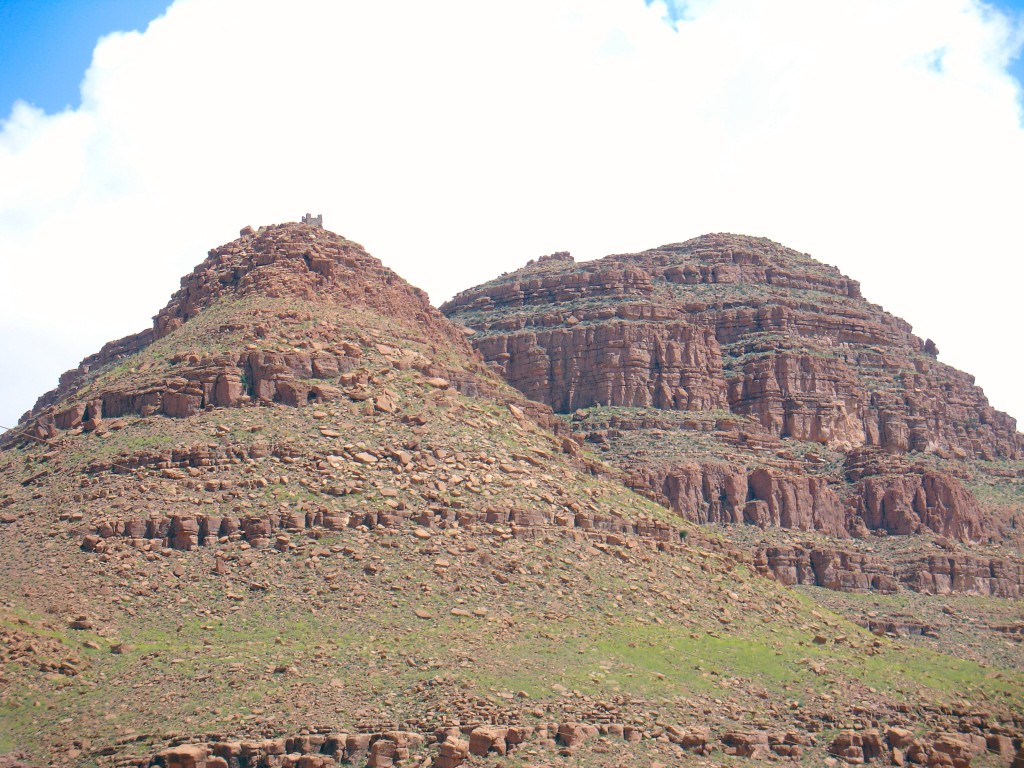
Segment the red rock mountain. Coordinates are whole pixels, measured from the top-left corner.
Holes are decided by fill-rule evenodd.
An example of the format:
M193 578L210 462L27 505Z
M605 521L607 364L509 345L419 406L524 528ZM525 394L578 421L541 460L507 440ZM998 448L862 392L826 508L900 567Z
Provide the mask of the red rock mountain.
M464 295L447 308L472 334L430 306L424 295L347 239L307 222L262 227L210 252L144 332L109 344L66 375L0 443L0 767L207 768L316 768L414 766L762 764L769 760L966 766L1008 764L1024 739L1023 562L1008 552L1024 467L1012 421L991 409L967 376L941 365L904 324L863 301L846 277L766 241L721 236L579 266L559 255ZM709 532L693 523L729 523Z
M837 537L871 530L899 535L927 531L966 541L997 537L1007 522L989 520L962 480L1021 457L1024 441L1011 417L992 408L971 376L938 361L934 342L915 337L909 324L862 298L859 283L808 256L762 238L716 234L631 255L617 255L577 265L565 252L541 258L519 270L462 293L441 308L445 315L475 331L472 344L522 392L567 416L578 436L605 448L605 458L629 471L632 483L695 522L741 523L820 531Z
M129 415L187 417L208 408L237 406L253 402L279 402L294 406L339 397L338 377L358 366L360 351L350 340L340 340L337 328L298 306L288 318L266 312L259 302L289 300L347 308L354 324L362 312L384 317L403 327L404 338L471 358L472 352L463 335L432 308L424 291L412 286L350 240L318 227L295 223L243 230L239 239L209 251L207 258L181 280L181 287L155 317L152 328L108 344L61 377L58 388L42 396L22 421L24 426L18 433L49 440L64 430L97 426L104 420ZM406 364L429 375L448 376L461 391L474 392L489 386L466 372L406 351ZM141 361L137 366L111 374L111 365L135 355L182 328L187 338L176 338L172 355ZM214 327L192 328L187 322L214 305L227 321ZM277 339L282 323L303 326L308 332Z

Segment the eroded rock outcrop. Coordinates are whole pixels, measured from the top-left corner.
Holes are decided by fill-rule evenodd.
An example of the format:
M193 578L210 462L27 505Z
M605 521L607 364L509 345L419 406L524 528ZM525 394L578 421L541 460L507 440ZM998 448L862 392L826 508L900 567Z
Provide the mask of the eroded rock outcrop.
M966 593L1012 598L1024 597L1024 564L1006 559L965 555L932 555L915 565L905 579L907 586L917 591L935 594Z
M846 515L842 502L826 480L814 477L781 475L762 468L752 470L719 462L695 462L654 470L639 470L630 477L631 486L640 491L654 491L653 497L695 523L746 523L762 527L770 526L821 531L838 536L846 536Z
M845 478L854 483L854 493L850 498L850 511L857 525L862 524L871 530L883 530L891 534L906 535L928 530L940 535L964 541L976 541L982 538L984 531L981 509L975 497L953 475L875 451L861 450L848 453L845 460Z
M594 405L634 406L681 410L712 410L727 407L720 349L711 331L683 324L645 325L622 321L563 329L530 331L481 339L478 348L488 360L498 362L507 380L530 398L549 404L557 411L565 412Z
M1022 445L1011 418L992 409L970 376L937 362L935 346L913 335L910 325L862 299L858 283L805 255L763 239L730 235L709 235L681 244L580 264L564 259L542 260L485 285L463 292L442 307L442 312L477 331L474 343L487 359L501 364L513 383L530 387L530 392L560 411L591 403L569 393L583 380L608 380L616 375L607 369L618 361L622 376L642 358L660 362L641 351L646 340L658 337L678 339L710 389L697 399L651 395L646 406L683 410L705 410L723 407L717 387L723 373L728 383L728 407L737 413L752 415L773 434L845 447L872 445L899 452L911 450L946 451L981 457L1016 457ZM592 353L588 345L606 345L609 334L639 347L636 353L613 356ZM574 376L566 378L559 368L537 364L544 360L573 361ZM603 330L625 322L639 324L643 330ZM711 331L719 348L705 342L700 330ZM635 396L620 403L613 399L602 404L636 404ZM711 369L721 357L722 372Z
M761 426L775 436L842 447L860 446L866 442L865 413L866 392L852 369L842 360L823 358L812 355L783 352L759 358L743 364L738 375L729 381L729 407L733 412L754 417Z
M720 462L691 462L679 465L654 469L640 468L630 476L630 486L637 490L652 491L655 499L696 523L734 524L744 522L744 509L747 503L749 487L747 473L744 468Z
M981 534L980 512L976 500L959 482L945 474L926 471L899 476L870 477L861 482L856 510L868 528L884 530L892 534L905 535L928 529L942 535L962 540L977 540Z
M815 530L839 536L877 531L901 535L927 531L963 541L979 541L992 533L974 496L941 462L1014 460L1023 455L1024 443L1012 418L993 409L971 376L938 362L936 343L915 336L910 325L863 299L857 282L805 255L761 238L715 234L642 252L578 264L565 257L537 260L522 269L462 293L441 308L446 315L473 330L472 344L521 391L565 414L597 406L613 411L600 427L573 417L578 439L599 445L607 460L625 470L632 485L696 522L737 523ZM833 460L831 466L765 456L808 453L807 445L819 445L833 453L933 457L932 465L903 462L853 475ZM695 414L694 423L664 419L656 426L658 412ZM679 437L679 430L703 431L700 439ZM727 425L722 415L732 413L736 422Z

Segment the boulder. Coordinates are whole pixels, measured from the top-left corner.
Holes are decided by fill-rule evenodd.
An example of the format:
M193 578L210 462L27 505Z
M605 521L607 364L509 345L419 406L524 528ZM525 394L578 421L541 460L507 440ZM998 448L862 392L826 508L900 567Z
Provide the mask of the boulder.
M472 755L485 756L491 753L504 756L507 751L506 737L508 733L508 728L480 726L470 732L469 751Z
M208 747L204 745L193 745L187 744L165 749L158 753L158 757L162 759L166 768L206 768L210 753Z

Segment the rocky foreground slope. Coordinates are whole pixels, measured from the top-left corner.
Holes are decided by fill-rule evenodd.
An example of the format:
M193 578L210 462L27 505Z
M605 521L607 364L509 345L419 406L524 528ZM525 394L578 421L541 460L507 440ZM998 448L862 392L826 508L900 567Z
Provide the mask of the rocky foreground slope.
M792 536L788 548L762 546L757 557L787 581L825 585L813 562L868 555L869 569L854 567L851 584L891 588L893 579L923 591L963 591L1018 597L1024 585L1020 548L1024 440L1012 418L992 408L972 377L938 361L935 343L915 336L908 324L863 299L857 282L805 255L761 238L709 235L680 244L578 264L567 254L554 254L455 297L441 311L473 331L472 343L518 390L560 412L577 437L627 474L629 485L695 522L819 532L835 539L875 537L843 547L812 545L808 537ZM916 554L917 568L872 555L891 546L879 537L925 534L945 546Z
M66 375L2 441L0 475L0 763L221 768L508 764L610 766L629 764L754 764L769 760L1008 765L1021 744L1024 710L1020 602L957 593L936 599L900 588L896 595L866 594L867 605L821 607L783 585L751 549L712 534L619 482L631 474L588 455L569 434L585 431L508 386L474 354L462 331L429 306L424 296L351 241L309 224L263 227L209 253L147 331L109 345ZM718 442L741 431L712 427L706 434Z

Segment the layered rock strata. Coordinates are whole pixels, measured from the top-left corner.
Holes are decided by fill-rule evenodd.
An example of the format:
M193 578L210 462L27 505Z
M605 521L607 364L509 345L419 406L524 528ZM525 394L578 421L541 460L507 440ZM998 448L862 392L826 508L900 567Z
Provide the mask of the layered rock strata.
M938 362L935 344L914 335L910 325L863 299L858 283L810 257L761 238L717 234L644 252L577 264L566 254L544 258L484 285L463 292L442 307L444 313L473 331L472 344L521 391L566 415L587 408L583 421L574 420L578 438L601 444L606 459L628 471L632 485L696 522L753 524L816 530L840 536L874 530L897 535L928 531L968 542L989 536L977 500L942 463L961 459L1014 461L1022 455L1023 441L1012 418L992 408L971 376ZM806 453L809 445L886 464L885 456L929 456L935 465L847 475L842 467L823 469L764 462L765 451ZM667 454L663 431L701 429L720 444ZM665 412L681 412L683 421L653 426ZM634 440L615 440L628 429L638 432Z
M713 423L671 422L653 416L628 418L593 411L576 413L571 422L578 441L601 448L604 458L623 469L627 485L698 524L745 524L821 532L842 538L874 532L901 535L929 532L963 541L977 541L989 538L981 505L956 476L911 456L902 459L875 448L828 454L829 460L812 450L799 454L778 438L760 439L750 426L720 418Z
M662 323L649 325L621 322L610 322L598 325L481 338L477 346L486 359L500 363L508 380L530 398L546 403L560 413L599 404L649 407L682 410L709 410L728 407L720 351L710 331L683 324Z
M878 557L832 547L762 546L747 550L655 519L634 520L586 511L546 511L509 508L487 508L480 510L442 506L417 511L402 509L355 511L312 505L267 515L209 514L124 517L98 520L80 542L84 551L104 554L122 543L136 550L155 553L165 549L188 550L235 541L245 541L258 550L270 547L285 551L296 546L292 538L308 531L341 531L347 528L394 529L411 523L427 530L464 529L502 527L515 539L540 540L553 533L588 542L599 549L610 548L627 560L629 550L640 544L665 552L685 551L707 557L709 553L746 565L761 575L788 585L818 586L839 591L895 592L902 588L932 594L964 593L1009 598L1024 597L1024 563L998 558L957 554L922 556L904 564L899 571Z

